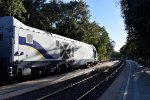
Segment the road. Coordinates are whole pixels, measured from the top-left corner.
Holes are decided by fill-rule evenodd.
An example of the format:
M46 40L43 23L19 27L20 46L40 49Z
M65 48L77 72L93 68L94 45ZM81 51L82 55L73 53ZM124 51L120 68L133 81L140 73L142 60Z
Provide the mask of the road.
M100 100L150 100L150 73L144 69L146 69L146 68L131 60L127 60L127 64L124 70L123 71L113 83L108 89L99 99ZM112 96L109 96L110 95Z

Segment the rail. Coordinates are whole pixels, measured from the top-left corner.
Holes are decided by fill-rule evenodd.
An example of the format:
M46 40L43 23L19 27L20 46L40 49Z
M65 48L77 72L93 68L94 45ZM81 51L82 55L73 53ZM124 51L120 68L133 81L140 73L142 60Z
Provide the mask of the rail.
M60 93L61 95L61 92L66 91L76 86L82 84L80 83L86 82L91 79L98 76L98 75L103 74L105 73L102 72L98 72L100 73L97 73L87 78L83 79L80 81L75 83L63 88L56 91L52 93L50 93L42 97L37 99L38 100L43 100L47 98L49 98ZM87 91L76 100L80 100L84 98L93 91L99 86L110 79L112 76L113 78L113 74L114 75L122 68L123 64L122 65L121 63L120 61L119 63L118 63L112 66L114 67L115 66L119 66L116 70L115 68L115 72L114 70L111 74L108 75L97 84L95 85ZM106 69L105 70L105 71L109 69L108 68ZM121 64L120 66L119 64L120 64Z

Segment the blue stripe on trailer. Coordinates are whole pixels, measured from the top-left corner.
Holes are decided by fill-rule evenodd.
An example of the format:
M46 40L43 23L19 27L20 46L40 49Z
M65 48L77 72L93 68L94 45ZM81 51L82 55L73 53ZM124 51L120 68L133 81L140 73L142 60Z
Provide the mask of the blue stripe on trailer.
M27 43L26 42L26 38L24 37L19 36L19 44L29 46L35 49L47 59L56 59L49 54L47 52L39 43L34 40L33 39L33 44Z

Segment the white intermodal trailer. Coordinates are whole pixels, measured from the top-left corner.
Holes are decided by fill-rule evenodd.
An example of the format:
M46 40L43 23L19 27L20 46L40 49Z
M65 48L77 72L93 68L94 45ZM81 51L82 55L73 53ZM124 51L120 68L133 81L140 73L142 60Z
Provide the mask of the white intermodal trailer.
M0 17L0 72L1 77L6 76L27 75L31 75L37 73L42 73L49 72L55 69L59 70L60 68L63 69L65 65L65 67L77 67L95 64L97 63L97 52L94 46L65 37L51 33L46 32L38 29L27 26L22 23L13 17L11 16L7 16L3 17Z

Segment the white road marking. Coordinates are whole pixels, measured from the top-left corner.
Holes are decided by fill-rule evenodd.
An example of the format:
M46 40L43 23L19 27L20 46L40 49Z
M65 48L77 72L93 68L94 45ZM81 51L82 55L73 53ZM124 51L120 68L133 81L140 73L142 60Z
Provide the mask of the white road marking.
M127 83L124 94L123 95L123 100L127 100L126 99L128 92L129 85L131 72L131 62L129 62L130 71L129 72Z

